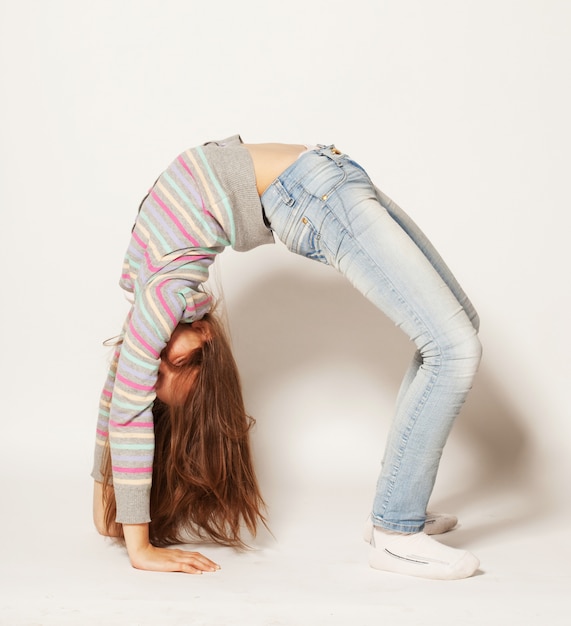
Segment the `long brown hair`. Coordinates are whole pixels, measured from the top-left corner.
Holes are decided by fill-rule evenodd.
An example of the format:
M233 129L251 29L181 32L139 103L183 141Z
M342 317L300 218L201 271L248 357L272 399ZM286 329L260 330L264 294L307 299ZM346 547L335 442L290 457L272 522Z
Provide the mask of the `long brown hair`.
M149 528L151 542L158 546L179 543L187 535L237 547L246 547L240 535L243 526L254 536L258 522L267 523L263 514L265 507L255 475L249 439L249 433L254 421L245 411L238 370L225 329L219 319L211 313L201 318L208 328L208 337L199 349L194 350L189 361L177 375L176 385L185 388L186 400L179 406L168 406L156 398L153 409L155 442L151 496L151 520ZM106 527L111 528L115 520L116 506L112 489L107 489L104 503ZM104 461L104 484L112 484L111 460L108 449Z

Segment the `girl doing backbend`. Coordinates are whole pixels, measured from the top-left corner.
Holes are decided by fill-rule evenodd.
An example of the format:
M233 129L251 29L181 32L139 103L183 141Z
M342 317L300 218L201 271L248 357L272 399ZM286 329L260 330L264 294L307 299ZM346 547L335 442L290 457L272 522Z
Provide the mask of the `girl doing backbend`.
M426 514L444 443L471 386L481 358L478 317L470 301L437 252L411 219L373 184L361 166L334 146L244 144L239 135L186 150L163 172L141 204L123 266L120 286L134 298L101 397L93 474L95 523L102 535L123 536L132 566L142 569L196 573L218 570L218 565L199 553L163 547L181 541L184 533L234 546L241 546L240 529L245 526L253 534L258 523L265 523L263 502L254 473L249 444L250 420L245 411L236 366L224 330L212 310L212 298L201 288L217 255L228 245L241 252L273 241L274 233L291 251L334 267L408 335L417 351L402 383L365 536L370 545L369 565L378 569L427 578L452 579L470 577L480 564L471 553L442 545L428 535L448 531L457 523L453 516Z

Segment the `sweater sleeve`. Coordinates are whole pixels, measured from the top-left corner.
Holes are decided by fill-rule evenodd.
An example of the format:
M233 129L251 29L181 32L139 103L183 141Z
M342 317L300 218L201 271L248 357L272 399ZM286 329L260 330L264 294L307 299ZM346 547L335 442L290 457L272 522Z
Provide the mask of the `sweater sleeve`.
M157 180L141 204L124 262L120 286L133 296L133 304L123 330L123 340L113 360L101 397L96 454L100 463L105 441L108 437L111 456L113 482L117 507L116 522L132 524L150 522L150 494L153 470L154 444L153 405L156 395L156 385L161 353L178 323L201 319L211 306L210 296L200 289L202 283L207 280L209 268L217 254L230 244L233 225L230 201L207 161L196 151L190 150L178 156ZM94 467L94 479L99 475Z
M113 482L117 507L116 522L132 524L150 522L150 503L154 450L153 406L160 356L174 329L180 321L190 322L203 316L211 306L211 296L199 290L196 276L206 276L211 257L195 257L193 264L188 262L171 273L158 275L139 291L124 326L122 343L115 352L101 396L96 439L95 461L92 475L97 481L102 479L100 468L105 442L108 436L111 455Z
M146 286L136 298L125 333L118 361L110 406L109 435L113 474L113 481L117 506L117 523L142 523L150 521L150 493L152 477L154 446L153 407L160 355L177 324L183 319L188 322L203 316L210 306L210 296L196 289L196 284L180 278L160 275Z
M95 446L93 464L91 476L96 481L103 482L104 461L105 449L108 444L109 432L109 421L111 402L116 375L118 361L121 350L121 345L125 330L130 321L132 313L132 308L125 320L121 333L116 339L113 355L108 369L107 376L102 391L100 395L98 416L96 430Z
M105 450L108 440L109 416L110 406L118 360L120 352L120 347L116 346L114 353L100 397L98 418L97 422L93 466L91 475L93 479L99 482L103 482L103 466Z

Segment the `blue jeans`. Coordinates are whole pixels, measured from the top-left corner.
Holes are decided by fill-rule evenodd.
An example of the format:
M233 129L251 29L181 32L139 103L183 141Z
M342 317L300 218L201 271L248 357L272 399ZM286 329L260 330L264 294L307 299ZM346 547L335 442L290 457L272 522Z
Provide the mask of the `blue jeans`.
M349 157L333 147L321 147L304 154L274 181L261 197L266 217L278 238L293 252L332 266L344 275L364 295L400 327L416 345L417 351L401 385L372 510L373 524L385 529L400 532L419 532L424 526L427 503L432 492L443 448L453 423L470 389L481 358L481 345L477 335L479 320L474 307L440 256L414 222L395 204L375 187L363 169Z

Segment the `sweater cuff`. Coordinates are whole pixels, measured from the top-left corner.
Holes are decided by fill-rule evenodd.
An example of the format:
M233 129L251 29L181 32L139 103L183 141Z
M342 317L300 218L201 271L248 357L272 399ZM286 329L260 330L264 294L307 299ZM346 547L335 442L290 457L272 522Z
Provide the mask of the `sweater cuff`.
M124 524L138 524L150 522L150 497L151 485L121 485L115 484L114 489L117 508L116 522Z

